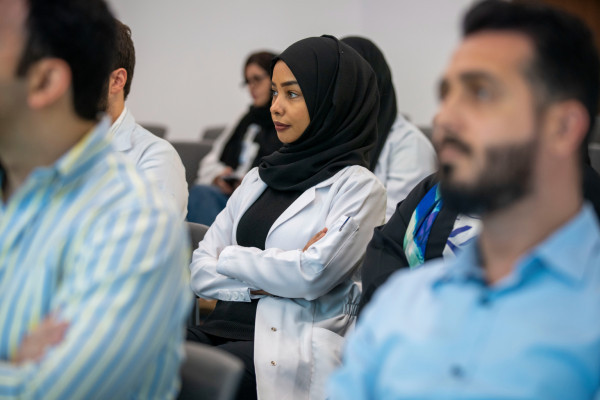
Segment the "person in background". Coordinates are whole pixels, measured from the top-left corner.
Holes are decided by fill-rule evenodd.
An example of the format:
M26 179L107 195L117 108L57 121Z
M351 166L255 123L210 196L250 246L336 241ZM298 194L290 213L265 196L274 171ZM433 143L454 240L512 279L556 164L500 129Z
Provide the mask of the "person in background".
M271 62L275 55L270 52L262 51L251 54L246 61L244 67L244 83L248 87L253 103L234 129L219 137L213 147L212 151L202 160L198 174L198 184L190 189L188 210L187 221L211 225L219 212L223 210L230 195L239 185L243 177L251 168L256 167L261 159L279 149L283 145L277 136L270 113L271 89L269 72Z
M341 40L359 53L372 67L376 75L380 98L380 109L378 117L378 133L377 142L370 156L370 163L369 167L385 186L387 193L386 222L391 217L398 203L403 200L416 184L436 170L437 166L437 161L434 149L429 139L415 126L406 120L397 110L396 96L390 69L381 50L370 40L360 37L351 36Z
M481 223L479 216L462 214L448 206L444 202L439 189L439 172L430 175L417 184L403 201L398 204L394 213L386 224L375 228L373 236L367 248L361 273L362 283L362 294L359 307L359 316L370 301L377 289L383 285L393 273L405 268L415 268L427 261L442 257L447 260L454 258L462 248L470 243L480 231ZM434 142L439 133L434 118L433 135Z
M284 144L280 150L264 158L258 167L248 172L195 251L191 265L192 289L201 298L218 300L215 308L202 325L188 330L188 339L216 346L237 356L245 362L245 374L238 398L287 399L323 399L326 379L338 362L345 335L353 326L360 293L358 274L364 251L374 227L385 220L385 188L368 169L368 155L375 143L379 100L375 74L366 62L350 47L330 36L303 39L292 45L274 60L272 71L273 100L270 110L279 138Z
M100 108L110 116L112 123L109 133L114 148L125 155L135 163L137 167L173 201L181 212L182 220L187 212L188 190L183 163L173 146L167 141L158 137L137 124L130 110L125 106L125 102L130 92L135 66L135 50L131 35L131 29L116 19L117 37L113 58L112 70L106 83L106 95L102 97Z
M182 356L183 327L191 302L186 266L189 249L187 234L175 206L140 174L132 163L114 151L106 137L110 123L106 117L99 123L99 103L105 80L110 72L115 36L114 18L103 0L2 0L0 4L0 193L0 397L4 399L122 399L175 398L179 385L178 371Z
M397 273L380 289L363 314L347 344L342 368L334 374L329 386L330 399L401 399L470 398L590 399L597 395L600 387L600 227L595 211L581 195L586 143L594 122L600 85L600 63L591 33L580 19L539 3L490 0L474 4L466 15L463 26L464 39L452 57L439 86L440 103L435 140L441 166L439 190L445 204L463 214L481 216L481 233L453 259L433 261L411 271Z

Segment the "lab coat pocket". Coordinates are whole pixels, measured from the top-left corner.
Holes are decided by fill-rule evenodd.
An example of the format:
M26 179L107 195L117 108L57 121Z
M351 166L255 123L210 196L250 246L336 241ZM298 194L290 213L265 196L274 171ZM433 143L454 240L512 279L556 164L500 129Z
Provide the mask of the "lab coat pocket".
M310 394L309 399L324 399L326 386L329 377L334 370L341 365L342 352L344 341L343 337L325 328L313 327L312 332L312 354L313 364Z

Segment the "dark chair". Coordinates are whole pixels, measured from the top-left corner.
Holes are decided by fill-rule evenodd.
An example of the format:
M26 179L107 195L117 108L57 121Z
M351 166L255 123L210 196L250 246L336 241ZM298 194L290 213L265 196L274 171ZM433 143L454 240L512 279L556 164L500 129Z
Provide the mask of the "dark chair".
M201 134L201 140L206 141L213 141L217 139L226 128L226 125L222 125L220 126L214 126L205 128L203 132Z
M140 124L142 127L146 129L152 133L156 136L161 138L165 138L167 130L167 127L163 125L157 124L147 124L143 123L145 124Z
M234 356L220 349L198 343L185 342L185 360L181 368L182 385L178 400L230 400L235 398L243 372L243 363Z
M212 148L211 144L203 142L175 141L171 143L180 156L186 171L186 180L188 184L188 188L192 186L196 180L200 162L204 156L208 154Z
M592 167L599 173L600 173L600 143L591 143L589 146L589 154L591 162Z
M186 222L188 230L190 237L192 252L197 248L198 244L204 237L209 227L205 225L192 222ZM195 295L191 312L187 324L189 326L195 326L199 324L200 320L200 312L198 304L198 300ZM191 254L190 256L190 262L191 260Z

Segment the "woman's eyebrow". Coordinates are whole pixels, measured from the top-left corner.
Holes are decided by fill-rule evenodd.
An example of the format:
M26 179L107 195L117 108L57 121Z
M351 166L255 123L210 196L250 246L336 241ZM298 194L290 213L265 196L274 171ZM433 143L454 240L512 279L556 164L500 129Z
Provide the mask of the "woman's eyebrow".
M288 81L284 82L279 86L284 87L294 85L298 85L298 82L296 81ZM276 86L276 83L274 82L272 82L272 86Z

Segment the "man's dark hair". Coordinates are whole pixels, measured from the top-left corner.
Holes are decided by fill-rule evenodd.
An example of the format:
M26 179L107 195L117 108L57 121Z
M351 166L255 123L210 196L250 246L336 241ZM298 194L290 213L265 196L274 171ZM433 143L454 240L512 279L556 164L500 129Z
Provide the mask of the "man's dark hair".
M117 20L116 21L116 52L114 55L112 69L113 71L119 68L124 68L127 73L127 80L124 89L124 96L126 100L129 94L134 73L136 59L135 56L135 50L131 35L131 30L128 26Z
M464 37L484 31L497 30L521 33L532 41L535 53L534 58L526 74L538 92L538 107L554 102L570 99L579 100L587 109L590 125L582 147L583 155L587 158L587 146L598 109L598 99L600 87L600 62L592 33L580 18L541 3L530 1L522 1L508 2L500 0L486 0L477 4L467 13L463 22L463 33Z
M260 52L252 53L247 59L244 68L243 75L247 67L251 64L256 64L269 73L271 67L271 63L276 54L268 51L262 51Z
M97 120L99 111L98 104L103 92L103 85L112 63L112 55L115 39L115 24L114 19L104 0L28 0L29 10L25 28L27 37L17 72L19 76L24 76L32 65L44 58L59 58L65 61L71 68L73 101L76 114L83 119Z

